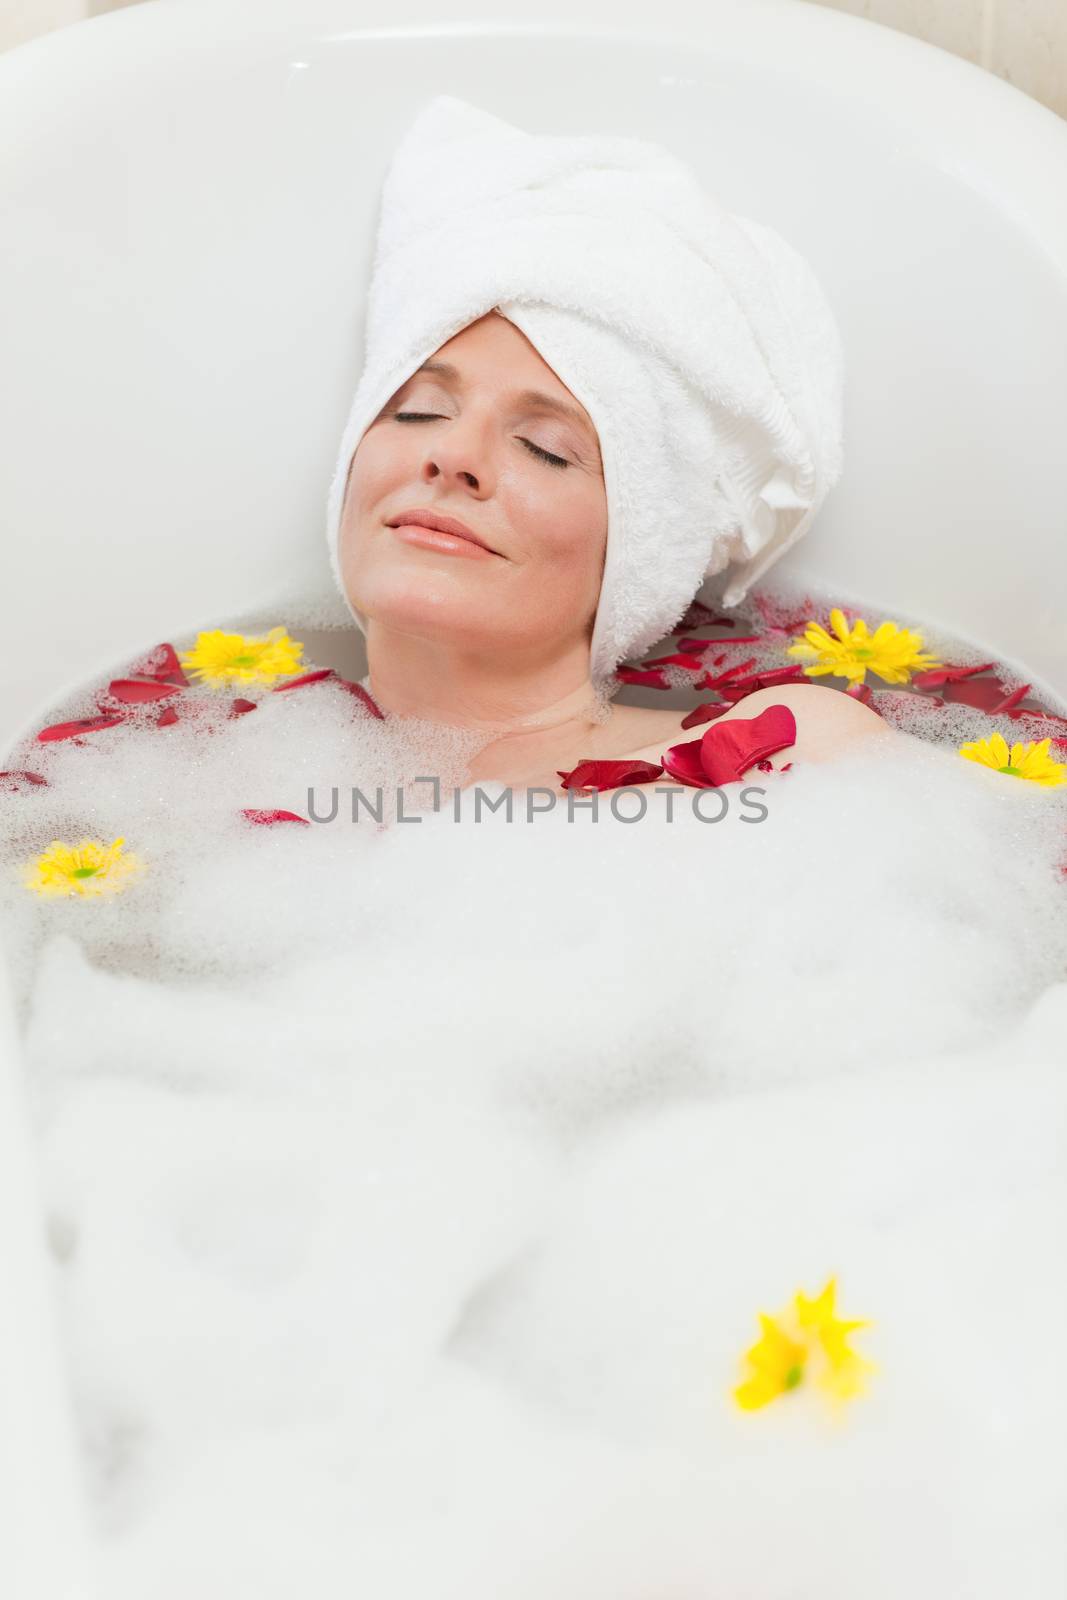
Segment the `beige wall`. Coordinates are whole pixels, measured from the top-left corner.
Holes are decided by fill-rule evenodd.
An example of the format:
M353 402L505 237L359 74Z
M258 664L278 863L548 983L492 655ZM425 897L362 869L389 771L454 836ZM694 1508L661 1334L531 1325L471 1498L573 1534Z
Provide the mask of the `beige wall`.
M818 0L824 4L915 35L994 72L1067 118L1067 0ZM42 33L134 2L138 0L0 0L0 49L11 47Z
M1067 118L1067 0L819 0L823 4L914 35L995 73Z
M137 1L133 0L0 0L0 50L13 47L39 35Z

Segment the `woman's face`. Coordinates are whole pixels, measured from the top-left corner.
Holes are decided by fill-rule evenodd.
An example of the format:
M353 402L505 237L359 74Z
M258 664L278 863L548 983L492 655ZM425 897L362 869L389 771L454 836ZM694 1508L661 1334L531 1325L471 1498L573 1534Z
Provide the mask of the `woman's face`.
M591 638L606 548L607 506L597 435L588 414L517 327L491 312L443 344L429 360L451 370L417 370L395 393L365 433L352 459L341 524L339 562L349 602L367 618L413 635L451 641L471 650L504 650L527 663L549 660ZM388 525L402 512L426 510L457 519L487 544L491 553L474 555L435 550Z

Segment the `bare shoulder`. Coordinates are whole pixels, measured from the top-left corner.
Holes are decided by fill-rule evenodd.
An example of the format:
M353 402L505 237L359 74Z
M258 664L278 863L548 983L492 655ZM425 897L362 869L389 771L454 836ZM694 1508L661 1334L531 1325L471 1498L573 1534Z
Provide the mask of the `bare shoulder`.
M621 746L628 757L632 751L646 748L656 741L675 742L688 736L687 731L678 729L681 719L686 713L676 708L662 708L616 704L612 708L613 717L612 738L616 746Z
M902 737L874 711L857 699L829 686L810 683L791 683L753 691L709 724L705 722L684 730L677 713L670 714L674 725L656 729L657 741L631 753L633 759L658 760L666 746L701 738L711 726L737 719L753 719L770 705L786 705L796 721L796 737L793 746L770 759L775 770L792 761L818 762L832 759L845 748L863 739L893 740Z
M747 696L716 720L725 721L738 717L752 718L772 704L784 704L792 711L797 727L796 747L799 753L803 737L805 759L821 759L834 753L844 744L861 738L895 736L895 731L872 708L856 698L826 685L797 682L759 690Z

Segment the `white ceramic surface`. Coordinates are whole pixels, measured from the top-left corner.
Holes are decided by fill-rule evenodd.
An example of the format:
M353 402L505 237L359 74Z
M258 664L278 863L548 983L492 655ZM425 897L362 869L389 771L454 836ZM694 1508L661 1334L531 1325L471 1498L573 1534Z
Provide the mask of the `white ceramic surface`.
M847 356L846 471L812 534L776 569L951 629L1028 668L1038 686L1067 697L1067 539L1061 490L1067 427L1067 125L1019 92L956 57L872 23L795 0L612 1L543 0L507 25L505 4L471 0L464 25L440 25L441 1L391 0L387 14L351 0L152 0L0 56L0 504L2 685L0 755L69 688L160 640L257 610L291 621L299 595L317 595L337 622L346 615L330 589L322 525L335 449L359 369L361 316L379 185L395 140L429 96L446 89L539 131L608 131L654 138L685 154L724 204L780 228L812 261L841 321ZM0 1439L12 1476L0 1488L16 1538L0 1552L0 1589L13 1600L72 1595L90 1582L55 1360L10 1013L0 982L0 1244L24 1285L18 1319L0 1318Z

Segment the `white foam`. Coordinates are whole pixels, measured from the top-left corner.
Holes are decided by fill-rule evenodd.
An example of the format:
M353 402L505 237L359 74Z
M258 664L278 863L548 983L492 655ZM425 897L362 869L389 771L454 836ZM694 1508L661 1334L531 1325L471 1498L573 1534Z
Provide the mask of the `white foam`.
M919 738L851 749L832 762L759 776L765 821L732 785L722 821L700 821L691 791L647 797L643 821L621 822L608 796L527 819L518 795L512 813L421 809L419 822L349 820L348 788L405 785L414 811L420 773L457 781L476 741L424 725L398 729L362 716L338 686L318 685L163 730L140 722L6 761L47 775L50 785L1 797L0 866L66 1336L109 1600L368 1595L597 1600L891 1596L912 1592L1051 1599L1061 1591L1065 1401L1060 1377L1067 961L1065 796L964 762L952 743L983 714L959 706ZM868 1317L878 1378L833 1429L805 1391L746 1416L728 1398L758 1316L835 1272L844 1314ZM18 878L29 853L73 832L125 837L150 870L114 899L37 901ZM343 797L334 822L253 827L241 808L307 810L307 788Z

